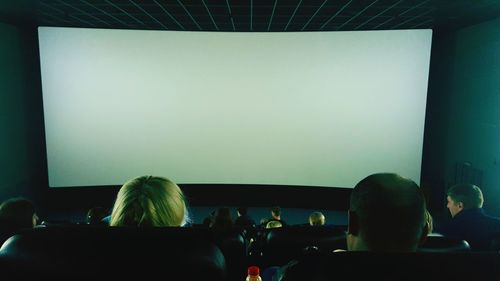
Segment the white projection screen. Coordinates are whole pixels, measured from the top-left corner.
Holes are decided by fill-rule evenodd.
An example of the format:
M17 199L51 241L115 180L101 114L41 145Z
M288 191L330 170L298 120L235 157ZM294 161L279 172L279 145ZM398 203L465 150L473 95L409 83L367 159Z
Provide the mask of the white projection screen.
M419 182L420 176L432 30L357 31L353 32L287 32L279 33L195 32L92 29L39 27L39 40L47 156L50 187L122 185L127 179L145 174L166 176L181 184L237 184L350 187L369 174L377 172L395 172Z

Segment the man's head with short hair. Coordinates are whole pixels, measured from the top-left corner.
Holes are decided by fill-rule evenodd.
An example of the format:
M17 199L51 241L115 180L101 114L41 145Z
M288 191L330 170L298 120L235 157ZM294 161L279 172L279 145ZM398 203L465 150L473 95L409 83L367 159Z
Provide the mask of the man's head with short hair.
M483 195L481 190L478 186L471 184L459 184L453 186L448 190L447 195L447 207L453 217L463 210L479 208L482 208L484 200Z
M274 206L276 207L272 207L271 210L272 217L276 219L280 219L281 213L281 208L278 206Z
M391 173L380 173L371 175L362 180L356 185L351 194L348 233L348 250L391 251L415 251L420 243L424 240L428 233L426 219L426 209L424 197L418 185L413 181Z
M317 211L312 213L311 213L309 217L309 223L311 226L315 226L324 225L326 220L324 215L323 214L323 213Z
M12 227L21 228L28 228L36 226L38 219L33 202L27 199L23 198L12 198L3 202L0 206L0 220L11 225Z

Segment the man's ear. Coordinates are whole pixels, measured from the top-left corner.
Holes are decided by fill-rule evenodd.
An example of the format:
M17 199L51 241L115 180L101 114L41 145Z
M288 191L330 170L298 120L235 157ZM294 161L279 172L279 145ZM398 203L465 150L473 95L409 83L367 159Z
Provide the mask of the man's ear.
M457 205L460 210L463 210L464 208L464 203L462 202L458 202Z
M358 235L359 229L359 222L358 217L355 211L349 210L348 213L348 234L357 235Z

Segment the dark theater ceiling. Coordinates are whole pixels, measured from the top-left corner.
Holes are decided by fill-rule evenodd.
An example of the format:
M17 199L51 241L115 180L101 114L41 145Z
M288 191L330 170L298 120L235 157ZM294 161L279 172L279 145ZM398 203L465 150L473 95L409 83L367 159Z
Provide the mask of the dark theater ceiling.
M158 0L0 0L0 21L20 25L103 28L124 29L168 30L257 32L310 31L383 30L392 29L416 29L453 30L500 17L500 0L324 0Z

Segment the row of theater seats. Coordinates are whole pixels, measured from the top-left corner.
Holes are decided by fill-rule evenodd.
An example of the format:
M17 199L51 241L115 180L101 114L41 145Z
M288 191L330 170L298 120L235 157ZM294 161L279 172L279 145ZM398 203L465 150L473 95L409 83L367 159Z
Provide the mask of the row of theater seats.
M257 256L258 258L252 260L257 263L265 266L280 265L284 264L291 260L299 257L306 251L320 251L324 253L329 253L339 249L347 249L346 240L346 227L332 227L328 226L322 227L299 226L293 227L270 229L263 230L260 236L264 238L260 244L252 249L248 252L250 258ZM466 252L470 251L470 246L466 241L459 239L440 236L429 236L423 244L418 249L419 252Z
M345 229L334 227L310 227L304 226L261 230L257 235L258 242L249 251L247 246L248 230L237 229L223 236L215 236L209 228L131 228L72 226L51 226L26 230L12 237L4 243L0 251L0 271L3 276L14 276L17 280L35 273L39 277L71 277L102 278L111 274L114 280L119 277L129 278L136 275L142 279L153 278L160 273L181 275L182 280L200 280L200 278L212 280L245 280L247 265L255 264L263 268L274 265L283 265L291 260L305 258L302 267L294 268L297 278L301 278L309 263L316 259L318 264L333 262L343 264L350 259L357 259L356 253L336 254L329 258L334 249L345 249ZM461 256L458 252L468 251L469 247L465 241L451 239L443 237L429 237L426 243L418 250L423 253L409 255L401 258L411 263L422 262L426 264L433 259L458 258L462 262L468 260L470 253ZM368 254L359 256L360 260L367 262L372 258L377 265L381 256ZM499 267L497 253L492 253L491 266ZM396 257L393 261L396 266L400 260ZM490 261L490 257L479 257ZM384 259L393 259L390 255ZM346 256L344 261L340 256Z

